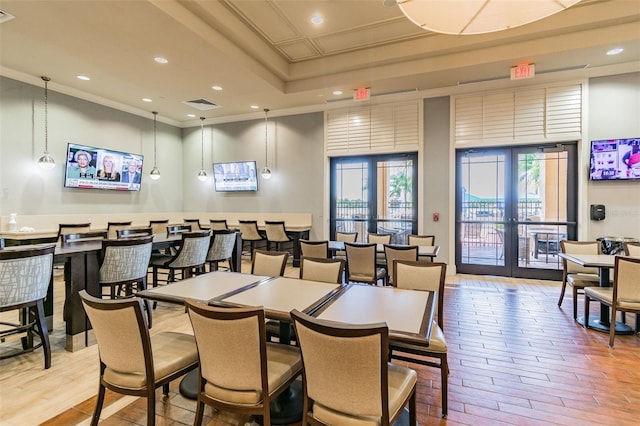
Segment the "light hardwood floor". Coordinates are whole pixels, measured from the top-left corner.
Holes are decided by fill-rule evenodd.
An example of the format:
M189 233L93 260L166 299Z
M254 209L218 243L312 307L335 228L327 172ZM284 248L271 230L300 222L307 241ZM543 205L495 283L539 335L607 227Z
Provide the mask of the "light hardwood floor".
M470 276L447 277L445 296L445 333L449 348L449 417L445 420L440 418L440 377L436 369L409 364L419 372L418 395L418 420L421 425L443 424L493 425L498 424L637 425L640 413L640 339L637 335L617 336L615 350L607 347L608 335L580 327L572 319L570 294L560 310L556 304L560 288L557 282ZM53 351L52 368L44 370L41 350L4 361L0 365L0 424L9 426L45 424L52 425L88 424L97 388L98 358L96 345L74 353L64 351L64 330L61 318L62 284L59 276L56 280L55 328L51 336ZM108 394L108 401L103 412L103 425L132 425L145 423L145 400ZM169 400L159 400L156 412L159 425L175 425L192 424L196 404L178 395L177 381L172 384ZM160 304L155 312L152 333L167 330L190 332L190 325L182 307ZM206 425L243 425L249 418L207 411ZM297 276L298 268L287 267L286 276ZM634 315L628 315L631 324Z

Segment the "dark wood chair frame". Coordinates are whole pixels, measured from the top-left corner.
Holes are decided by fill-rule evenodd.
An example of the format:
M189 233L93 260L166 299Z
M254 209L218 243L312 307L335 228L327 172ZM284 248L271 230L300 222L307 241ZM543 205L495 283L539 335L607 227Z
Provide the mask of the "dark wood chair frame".
M192 226L192 230L201 230L202 228L200 224L200 220L198 219L188 219L184 218L183 221L185 225L190 225Z
M386 276L380 278L378 274L377 253L376 251L377 245L376 243L353 243L345 242L345 252L347 252L347 247L364 248L369 247L373 247L372 253L373 261L373 274L370 280L358 281L352 281L355 282L362 282L367 283L373 285L377 285L378 280L383 280L384 283L386 283ZM350 277L349 264L348 254L347 253L346 269L347 275L345 279L347 283L351 281Z
M562 261L563 268L562 281L562 285L560 294L557 305L561 307L563 300L567 284L568 268L567 260L563 258ZM584 286L572 285L573 293L573 316L574 320L577 320L578 301L577 300L579 294L583 294ZM591 245L598 242L596 241L573 241L561 240L560 245L561 253L565 253L565 247L568 245ZM598 254L601 254L601 245L598 243Z
M304 245L313 246L323 246L325 247L325 251L326 253L324 257L329 259L330 256L328 240L322 240L314 241L301 239L299 242L302 256L306 255L305 254L303 249ZM318 257L314 256L312 257L316 258Z
M302 256L300 260L300 279L304 279L304 267L305 261L309 261L317 263L323 263L327 264L336 263L340 263L340 267L338 273L334 282L339 283L343 283L343 277L345 265L345 259L322 258L306 257Z
M58 227L58 233L57 235L59 240L62 235L72 233L78 233L73 229L89 229L91 225L91 222L87 223L65 224L59 224ZM77 231L80 232L89 232L87 231Z
M252 258L251 273L254 274L255 258L255 253L259 253L266 256L278 257L283 256L283 259L281 267L279 276L283 276L286 268L287 261L289 256L289 252L281 252L261 250L253 250Z
M408 252L413 251L415 252L415 258L410 260L418 262L418 246L397 245L389 244L384 244L384 254L386 262L386 265L390 265L394 259L389 259L389 257L387 249L398 251L404 251ZM392 282L393 278L389 270L394 268L387 268L387 280L386 284L388 285Z
M227 230L229 229L226 219L210 219L209 221L211 230L212 229L214 229L213 225L216 224L222 224L224 225L224 229Z
M231 257L224 259L211 260L213 261L206 260L210 268L210 272L219 270L218 263L222 261L227 261L229 265L229 270L235 272L234 264ZM226 234L236 234L236 231L227 229L228 230L212 230L211 233L212 233L211 238L209 249L209 251L214 243L215 235ZM239 272L241 271L236 271Z
M132 221L124 221L120 222L107 222L107 232L109 236L110 234L111 228L114 227L127 227L132 225ZM121 229L116 229L116 238L117 236L117 231Z
M210 235L210 230L203 230L205 231L183 232L182 235L182 242L174 255L166 261L164 265L152 265L153 287L156 287L158 283L159 268L166 268L170 270L167 278L167 282L175 282L175 274L176 270L180 270L182 274L182 278L188 278L196 274L205 272L205 262L199 265L194 265L183 268L172 268L168 266L164 266L171 263L179 256L181 251L184 246L184 240L190 238L197 238ZM155 308L156 303L154 303Z
M266 239L264 232L259 230L258 226L257 221L253 220L239 220L239 224L251 226L255 226L256 231L262 238L259 240L256 239L254 240L247 239L244 234L242 237L243 245L248 242L249 246L249 250L248 252L252 257L256 247L257 243L260 242L265 241L265 249L267 244Z
M281 226L284 233L288 239L287 241L272 241L268 239L268 234L265 229L264 235L267 241L266 244L267 250L271 250L272 245L275 245L275 251L283 251L283 245L291 243L290 249L293 250L294 241L289 235L286 231L286 226L284 221L265 221L265 227L270 225L275 226Z

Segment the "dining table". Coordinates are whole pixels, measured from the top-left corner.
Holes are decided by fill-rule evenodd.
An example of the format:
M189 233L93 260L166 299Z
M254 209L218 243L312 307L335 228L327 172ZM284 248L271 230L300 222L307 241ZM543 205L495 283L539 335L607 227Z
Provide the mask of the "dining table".
M438 255L440 248L439 246L426 246L418 245L418 258L428 258L432 260ZM342 241L328 241L328 250L332 253L345 250L345 243ZM384 244L376 244L376 252L380 254L384 254ZM395 244L392 246L401 247L409 247L409 245L403 244Z
M564 259L584 267L594 268L598 268L599 274L599 287L610 287L610 270L614 268L616 256L605 254L592 255L588 254L574 254L560 253L559 256ZM579 317L578 322L584 325L587 323L589 327L599 331L609 333L610 329L610 309L608 305L601 304L599 316L590 316L590 318ZM632 328L620 321L616 321L614 325L616 334L633 334L634 332Z

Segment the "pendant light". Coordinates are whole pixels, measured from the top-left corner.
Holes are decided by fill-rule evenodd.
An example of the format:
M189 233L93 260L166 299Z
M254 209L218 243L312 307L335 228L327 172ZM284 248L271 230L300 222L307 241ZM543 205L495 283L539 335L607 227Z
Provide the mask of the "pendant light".
M55 166L55 162L53 158L50 154L48 150L48 83L50 80L50 78L45 76L40 77L44 82L45 86L44 97L44 122L45 124L44 128L45 148L43 155L39 158L38 163L39 167L45 170L52 170Z
M207 179L207 175L204 169L204 122L205 118L204 117L200 117L201 121L201 169L198 174L197 176L199 181L206 181Z
M156 142L157 130L157 117L158 111L154 111L152 112L154 119L153 135L154 149L154 166L150 173L150 178L153 180L157 180L161 178L160 172L157 166L157 146Z
M268 115L269 109L264 109L265 115L265 166L262 168L261 173L262 178L267 180L271 178L272 174L270 169L268 166L267 156L267 152L268 144L267 145L268 138L267 140L268 132Z

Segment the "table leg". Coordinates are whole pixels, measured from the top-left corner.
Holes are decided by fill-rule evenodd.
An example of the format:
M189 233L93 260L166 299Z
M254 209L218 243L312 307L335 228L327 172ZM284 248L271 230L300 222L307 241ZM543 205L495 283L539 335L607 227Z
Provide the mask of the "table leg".
M287 232L293 240L293 267L299 267L300 265L301 250L300 249L300 239L308 239L309 235L309 231L287 231Z

